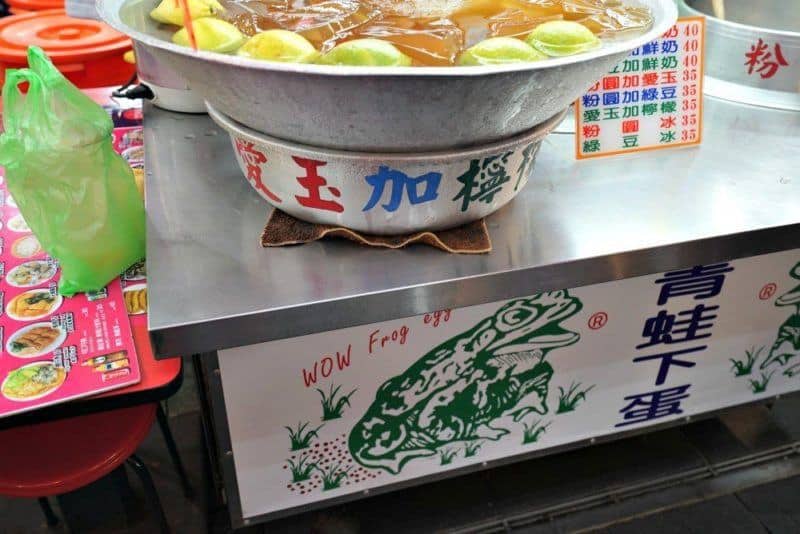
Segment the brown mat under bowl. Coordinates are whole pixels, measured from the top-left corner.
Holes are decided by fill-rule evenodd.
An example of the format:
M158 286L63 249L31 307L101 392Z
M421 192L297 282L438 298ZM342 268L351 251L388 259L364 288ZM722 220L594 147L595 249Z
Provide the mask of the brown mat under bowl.
M379 236L364 234L342 227L310 223L295 218L279 210L274 209L261 235L261 243L263 247L275 247L308 243L327 237L345 238L369 246L396 249L412 244L421 243L452 253L465 254L485 254L492 250L491 240L484 220L482 219L453 229L433 232L424 231L398 236Z

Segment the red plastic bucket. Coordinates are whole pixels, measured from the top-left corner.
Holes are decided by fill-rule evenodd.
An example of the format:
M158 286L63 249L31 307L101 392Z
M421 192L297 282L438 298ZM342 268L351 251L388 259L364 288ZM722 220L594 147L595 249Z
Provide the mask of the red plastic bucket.
M56 9L64 9L65 4L64 0L7 0L9 11L12 15L23 14L38 11Z
M26 53L28 45L37 45L45 51L59 70L79 88L103 87L125 84L135 73L135 66L124 61L123 55L133 47L129 38L99 21L68 17L63 10L57 9L10 16L0 19L0 75L4 82L6 69L27 67Z

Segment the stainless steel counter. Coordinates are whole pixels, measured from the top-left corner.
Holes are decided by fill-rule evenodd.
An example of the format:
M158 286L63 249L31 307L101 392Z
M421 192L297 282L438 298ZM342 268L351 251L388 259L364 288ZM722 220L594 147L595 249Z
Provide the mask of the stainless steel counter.
M270 210L239 173L228 138L206 116L174 114L149 107L145 114L148 228L149 322L158 357L221 349L414 315L437 309L467 306L550 290L587 285L698 264L762 254L800 246L800 113L754 108L706 98L704 144L698 148L668 150L576 163L573 134L553 133L543 144L531 181L515 201L488 219L494 251L482 256L449 255L422 245L398 251L368 249L342 240L275 249L262 249L258 240Z

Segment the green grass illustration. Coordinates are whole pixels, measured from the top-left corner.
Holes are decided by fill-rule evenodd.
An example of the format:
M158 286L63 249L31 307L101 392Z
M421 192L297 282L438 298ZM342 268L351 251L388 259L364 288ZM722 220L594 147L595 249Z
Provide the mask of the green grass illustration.
M559 394L557 414L560 414L574 411L577 406L581 401L585 401L587 393L596 386L592 385L585 389L581 390L581 382L573 382L566 392L562 387L558 387Z
M323 468L316 466L316 468L321 474L323 482L323 490L332 490L340 487L343 480L348 477L348 473L354 466L350 466L343 470L341 462L334 464L332 463Z
M732 365L732 369L737 377L750 375L755 364L759 358L764 348L763 346L756 351L754 347L749 350L746 350L745 358L741 360L731 358Z
M537 412L534 408L530 407L524 407L510 413L509 415L513 417L514 422L519 422L526 416L531 413Z
M300 482L309 480L313 471L317 467L317 463L309 461L309 454L302 454L296 462L291 459L287 459L288 464L292 475L292 482Z
M358 389L354 389L346 395L338 396L342 385L334 387L333 383L327 395L323 390L317 388L316 390L321 396L321 403L323 411L322 421L326 421L339 418L342 416L345 406L350 406L350 398Z
M474 441L476 442L467 443L464 448L464 453L465 451L464 457L474 457L477 453L481 447L483 443L480 441Z
M447 465L451 464L454 459L457 455L458 449L453 449L447 448L439 452L440 460L440 465Z
M291 450L295 451L307 448L313 438L318 437L318 431L325 425L320 425L319 427L307 430L307 428L310 424L310 422L301 423L299 421L296 430L288 426L283 427L288 429L291 446Z
M756 394L765 392L772 377L775 371L773 371L768 374L762 372L760 379L750 379L749 381L752 392Z
M531 425L523 422L523 440L522 444L524 445L536 443L539 439L547 430L551 423L551 421L543 425L541 420L537 420Z

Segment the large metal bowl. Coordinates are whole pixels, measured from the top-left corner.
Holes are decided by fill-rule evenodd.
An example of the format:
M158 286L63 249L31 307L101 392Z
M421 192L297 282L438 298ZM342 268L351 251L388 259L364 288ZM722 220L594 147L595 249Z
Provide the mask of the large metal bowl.
M605 44L599 49L589 53L536 63L485 67L346 67L314 65L282 64L194 50L172 44L167 33L147 16L157 0L98 0L98 10L103 19L116 29L131 36L136 47L183 76L193 91L197 91L216 109L250 128L277 137L315 146L348 150L391 152L430 151L482 144L506 138L530 129L567 107L598 79L637 47L662 35L677 20L677 9L673 0L628 0L652 9L655 21L651 30L635 38Z

